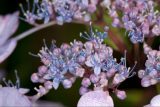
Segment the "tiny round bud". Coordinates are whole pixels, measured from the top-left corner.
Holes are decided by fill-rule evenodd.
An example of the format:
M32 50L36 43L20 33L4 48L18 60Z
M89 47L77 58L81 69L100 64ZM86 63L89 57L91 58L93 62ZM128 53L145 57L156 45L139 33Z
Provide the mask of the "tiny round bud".
M91 84L91 82L89 78L83 78L82 83L81 84L85 87L89 87Z
M47 67L43 65L38 68L38 72L40 75L44 75L42 74L46 73L47 69Z
M61 49L57 48L56 48L53 50L53 54L57 56L59 56L61 52Z
M48 92L47 91L43 86L39 86L39 91L38 91L40 95L44 95Z
M65 81L64 79L62 83L64 87L66 89L67 89L72 87L72 83L71 80L67 79L65 79Z
M141 85L144 87L149 87L151 85L150 80L150 78L148 77L144 77L141 81Z
M119 99L124 100L126 97L126 92L125 91L117 90L116 93L116 95Z
M33 73L31 76L31 80L34 84L35 83L39 82L39 78L37 74L38 73Z
M99 76L95 75L96 74L91 74L90 77L91 82L93 83L97 83L99 80Z
M106 78L102 78L101 80L100 78L100 83L102 87L103 87L108 85L108 80Z
M79 91L80 95L82 95L88 92L89 91L88 88L81 86L83 87L80 87Z
M53 88L52 83L51 81L46 81L44 84L45 88L49 90Z
M49 65L51 63L50 60L46 59L48 58L43 57L42 59L41 57L41 61L45 64L43 65Z

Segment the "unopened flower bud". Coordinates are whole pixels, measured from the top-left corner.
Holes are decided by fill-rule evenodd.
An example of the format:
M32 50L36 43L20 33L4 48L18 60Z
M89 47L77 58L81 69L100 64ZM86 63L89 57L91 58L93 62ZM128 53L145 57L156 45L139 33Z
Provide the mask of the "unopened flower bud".
M42 74L46 73L47 69L47 67L43 65L44 66L40 66L38 69L38 72L40 75L44 75Z
M126 92L125 91L117 90L116 93L116 95L119 99L124 100L126 97Z
M83 87L80 87L79 91L80 95L82 95L88 92L89 91L88 88L81 86Z
M31 81L35 83L39 82L39 78L37 74L38 73L33 73L31 76Z
M67 79L65 79L65 81L64 79L62 83L64 87L66 89L67 89L72 87L72 83L71 80Z
M148 77L144 77L143 79L142 77L141 84L143 87L149 87L151 85L150 80L150 78Z
M51 81L46 81L44 84L45 88L49 90L53 88L52 83Z
M83 78L82 83L81 84L85 87L89 87L91 84L91 82L89 78Z
M91 82L93 83L97 83L99 80L99 76L94 75L96 74L91 74L90 77Z

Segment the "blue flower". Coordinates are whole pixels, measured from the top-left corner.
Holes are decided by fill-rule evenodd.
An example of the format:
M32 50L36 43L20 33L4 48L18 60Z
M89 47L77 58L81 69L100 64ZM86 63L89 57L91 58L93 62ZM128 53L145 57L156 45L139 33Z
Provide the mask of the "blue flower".
M94 69L94 73L97 75L99 75L101 71L101 66L102 68L103 64L100 59L97 53L95 53L95 54L88 57L86 62L85 63L88 67L92 67Z

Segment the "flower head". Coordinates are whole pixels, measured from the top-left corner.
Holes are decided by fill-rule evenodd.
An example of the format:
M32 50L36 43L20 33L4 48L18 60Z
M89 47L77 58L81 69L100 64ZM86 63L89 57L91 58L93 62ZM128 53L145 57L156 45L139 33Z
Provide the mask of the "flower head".
M159 14L158 10L155 9L156 6L153 0L126 0L128 1L121 0L114 0L112 1L108 0L104 0L101 5L109 10L109 14L113 19L112 25L115 27L125 28L129 33L128 35L132 43L134 43L143 42L145 37L156 36L160 35L160 31L159 28L160 24L159 19ZM119 10L121 13L122 11L122 17L118 15Z
M143 79L142 80L141 83L143 87L147 87L151 85L153 85L159 82L160 77L159 73L160 75L160 51L156 50L152 50L151 47L149 47L145 42L143 46L144 48L144 52L147 56L148 59L147 60L145 64L145 70L139 70L139 77Z
M44 83L44 88L45 86L46 91L42 91L44 92L44 94L40 91L43 86L39 87L41 88L36 90L43 95L52 88L57 89L61 83L66 89L71 87L74 82L76 78L83 78L82 81L81 85L82 85L79 91L81 95L82 95L92 90L106 89L107 90L114 90L114 92L116 92L115 90L119 84L128 78L132 77L135 73L132 73L134 68L134 66L132 70L126 66L126 54L125 52L125 57L121 59L120 63L118 63L116 59L113 56L113 51L111 47L107 46L103 43L103 42L106 36L107 38L107 33L105 32L94 31L91 26L89 33L82 33L79 35L87 40L87 42L83 43L81 41L77 41L75 40L69 44L65 43L64 43L59 47L56 46L54 42L52 42L51 48L48 48L45 43L44 47L42 47L42 48L38 54L43 64L43 65L38 68L38 72L32 74L31 79L33 82L37 82ZM121 93L119 94L118 92L118 96L121 100L125 98L125 96L121 97ZM90 86L94 86L91 90Z

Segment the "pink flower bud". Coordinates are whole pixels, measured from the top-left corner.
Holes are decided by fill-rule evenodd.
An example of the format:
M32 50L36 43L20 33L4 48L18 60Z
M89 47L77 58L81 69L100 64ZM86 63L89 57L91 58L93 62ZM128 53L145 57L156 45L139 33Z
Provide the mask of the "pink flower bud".
M43 86L39 86L39 91L37 91L41 94L39 95L44 95L48 92L47 91Z
M45 74L47 70L47 67L43 65L38 68L38 73L41 75Z
M91 74L90 77L91 82L93 83L97 83L99 80L99 76L94 75L96 74Z
M62 83L65 89L71 88L72 87L72 83L71 80L67 79L65 79Z
M31 76L31 80L34 84L35 83L39 82L39 78L37 74L38 73L33 73Z
M81 84L85 87L89 87L91 84L91 82L89 78L83 78L82 83Z
M81 86L83 87L80 87L79 91L80 95L82 95L88 92L89 91L88 88Z
M119 99L124 100L126 97L126 92L125 91L117 90L116 93L116 95Z
M141 81L141 85L144 87L149 87L151 85L150 80L151 79L147 76L148 77L144 77Z
M51 81L46 81L44 84L45 88L49 90L53 88L52 83Z

